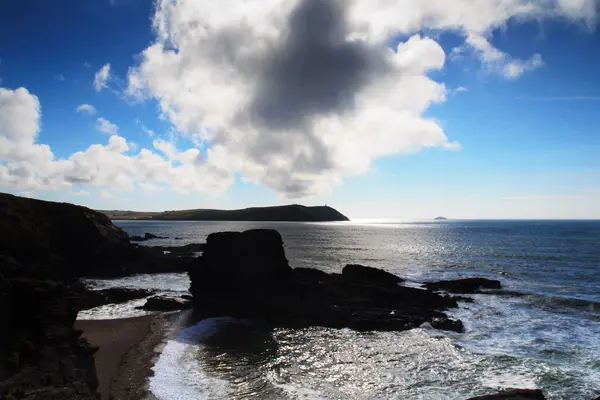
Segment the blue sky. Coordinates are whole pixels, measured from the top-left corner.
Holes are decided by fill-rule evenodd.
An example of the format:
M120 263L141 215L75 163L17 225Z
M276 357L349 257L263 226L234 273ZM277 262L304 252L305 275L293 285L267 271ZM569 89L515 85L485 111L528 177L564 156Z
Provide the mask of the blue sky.
M371 131L362 114L334 103L328 111L346 125L366 127L361 132L309 130L310 141L305 141L306 128L282 122L277 128L290 134L268 133L272 123L256 128L222 120L232 108L229 96L218 102L220 85L199 79L205 71L231 93L243 93L264 84L273 94L275 89L260 78L260 71L243 76L242 83L257 76L255 85L235 87L215 73L227 68L210 64L207 53L217 59L228 50L221 41L208 52L189 53L212 42L197 35L182 39L197 22L169 13L168 6L181 7L182 15L193 15L187 7L198 7L200 22L218 27L241 20L245 13L197 4L124 0L65 1L19 0L0 4L0 86L5 100L0 102L0 140L5 152L0 151L0 190L43 199L72 202L102 209L158 210L213 207L228 208L289 203L329 204L353 218L428 218L440 215L456 218L600 218L600 79L600 35L595 28L596 2L581 2L581 9L562 8L558 2L551 16L535 14L498 19L481 15L485 23L465 17L451 27L444 21L414 26L380 19L375 12L368 22L372 33L384 26L395 35L363 39L374 48L409 43L405 54L415 54L393 79L405 86L389 87L395 96L386 101L407 104L393 109L394 115L406 113L406 127L382 116ZM18 128L24 117L15 117L15 107L29 107L32 95L38 100L34 131ZM16 149L47 144L52 154L50 162L18 155ZM160 172L151 172L135 160L142 148L163 159ZM301 92L297 100L276 110L279 115L299 115L299 104L323 104ZM110 135L116 134L113 144L119 160L113 161L114 152L89 152L77 163L70 158L94 145L108 146ZM171 42L163 40L151 21L168 18ZM102 88L93 85L97 74L106 64L111 66ZM321 121L322 113L308 107L302 121ZM438 124L425 132L410 128L425 120ZM363 103L362 109L384 110L380 103ZM365 84L349 95L360 97L371 87ZM82 104L92 105L95 112L76 111ZM160 52L142 53L160 41ZM382 78L367 71L369 85ZM378 131L388 129L397 137L393 140ZM281 77L285 89L293 70ZM168 58L170 47L177 49L176 60ZM321 159L315 155L322 146L328 154ZM254 50L242 41L229 45ZM232 73L249 70L243 67L232 65ZM102 128L100 118L113 124ZM259 95L249 94L249 105ZM439 13L452 12L441 5ZM325 144L310 148L315 140ZM328 66L315 64L321 72ZM355 154L356 163L346 160ZM144 82L136 86L134 77Z

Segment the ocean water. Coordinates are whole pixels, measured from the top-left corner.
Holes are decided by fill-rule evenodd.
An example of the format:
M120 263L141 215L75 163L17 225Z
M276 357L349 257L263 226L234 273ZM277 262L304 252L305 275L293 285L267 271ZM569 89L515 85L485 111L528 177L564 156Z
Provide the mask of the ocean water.
M463 321L467 331L462 334L437 331L427 326L405 332L366 333L320 328L266 331L247 322L226 317L201 321L186 320L178 327L176 336L167 342L155 366L149 387L158 399L449 399L462 399L507 388L526 387L543 389L549 399L591 399L600 395L600 221L490 221L292 223L117 221L129 234L153 233L171 238L149 241L143 245L184 244L203 241L210 232L264 227L276 229L283 235L286 253L292 267L314 267L329 272L339 272L346 263L359 263L385 269L406 279L413 285L423 281L478 276L502 280L504 289L474 296L475 301L449 313ZM185 273L159 276L143 275L115 280L93 281L99 288L114 286L154 288L167 295L185 293L189 282ZM132 302L116 307L91 310L79 318L102 318L137 315Z

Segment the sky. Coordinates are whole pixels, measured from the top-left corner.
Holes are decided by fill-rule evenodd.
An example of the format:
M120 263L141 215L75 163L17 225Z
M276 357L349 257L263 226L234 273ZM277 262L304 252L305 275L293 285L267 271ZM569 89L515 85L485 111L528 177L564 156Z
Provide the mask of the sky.
M3 0L0 4L0 191L24 196L79 204L98 209L153 211L198 208L237 208L283 204L330 205L352 218L423 219L442 215L452 218L600 218L600 34L597 29L598 0L274 0Z

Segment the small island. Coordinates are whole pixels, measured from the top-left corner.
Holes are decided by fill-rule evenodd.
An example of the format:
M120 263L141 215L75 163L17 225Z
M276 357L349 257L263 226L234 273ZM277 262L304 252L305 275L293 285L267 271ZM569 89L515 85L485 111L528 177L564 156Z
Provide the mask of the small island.
M171 220L208 221L265 221L300 222L327 222L350 221L347 217L331 207L327 206L315 206L309 207L295 204L291 205L264 207L256 207L233 210L203 209L182 210L178 211L150 212L120 211L115 210L111 211L100 211L113 220Z
M441 216L437 216L439 217L435 217L434 220L439 221L443 221L448 220L448 218Z

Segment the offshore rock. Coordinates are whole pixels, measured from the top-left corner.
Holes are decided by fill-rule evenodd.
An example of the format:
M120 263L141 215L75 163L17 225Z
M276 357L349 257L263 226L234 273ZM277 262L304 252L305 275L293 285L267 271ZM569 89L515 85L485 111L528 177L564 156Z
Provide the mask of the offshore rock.
M175 298L160 296L155 296L147 299L146 303L138 309L149 311L173 311L184 310L192 308L192 304L189 300L182 298Z
M546 400L546 398L541 390L537 389L516 389L514 390L505 391L495 394L474 397L467 400Z
M428 289L434 291L445 291L450 293L463 294L471 294L480 292L480 289L500 289L501 285L500 281L483 278L463 278L465 279L448 280L426 283L424 286Z
M444 321L448 318L442 311L458 305L453 297L421 289L398 286L399 278L380 270L359 266L346 267L344 274L329 274L313 269L300 268L295 270L290 267L285 256L282 239L278 231L262 229L242 232L222 232L209 235L202 256L195 260L189 273L195 313L201 317L228 316L252 319L274 326L295 327L322 326L338 328L348 327L359 331L380 330L402 330L414 328L438 318Z
M133 300L151 296L156 292L152 290L142 289L118 288L110 288L102 290L94 290L86 289L81 293L79 301L79 310L85 310L109 304L118 304L127 302Z

